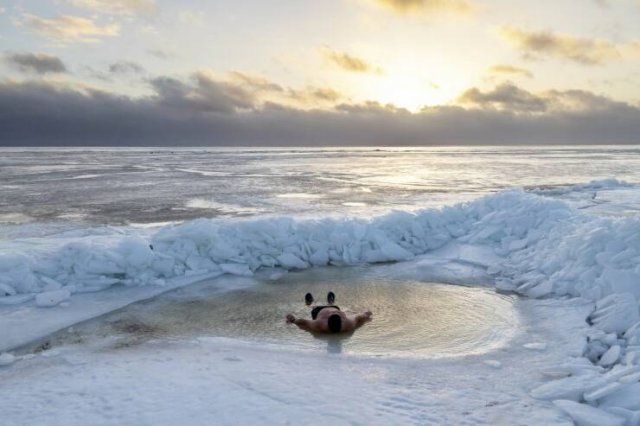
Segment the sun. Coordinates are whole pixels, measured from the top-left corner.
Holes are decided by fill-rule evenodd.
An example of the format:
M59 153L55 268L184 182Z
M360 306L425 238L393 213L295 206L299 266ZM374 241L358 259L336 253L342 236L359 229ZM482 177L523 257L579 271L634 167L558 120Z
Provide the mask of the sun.
M380 58L375 62L381 65L382 73L365 77L350 87L353 92L360 100L376 101L382 104L391 104L399 108L404 108L412 112L418 112L424 108L451 104L470 83L470 74L466 72L464 67L455 65L443 59L436 60L412 50L407 50L398 53L395 57L386 59Z
M390 72L368 83L367 94L368 99L374 100L384 104L392 104L397 107L406 109L412 112L417 112L426 106L433 106L449 104L459 93L459 86L453 78L432 78L425 73L410 69L405 69Z

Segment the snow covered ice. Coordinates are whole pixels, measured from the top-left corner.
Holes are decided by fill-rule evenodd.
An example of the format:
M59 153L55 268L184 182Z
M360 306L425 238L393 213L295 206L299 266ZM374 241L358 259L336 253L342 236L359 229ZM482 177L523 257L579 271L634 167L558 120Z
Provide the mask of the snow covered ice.
M60 424L78 422L90 415L98 423L171 423L191 418L195 424L209 424L213 412L222 425L259 420L270 423L311 423L325 415L340 423L389 424L522 424L637 425L640 421L640 218L636 209L640 189L631 182L610 178L562 185L542 185L496 191L435 207L402 209L371 216L361 214L359 206L347 206L346 214L282 214L205 218L151 226L128 225L37 230L31 225L10 225L0 243L0 384L4 394L0 406L10 424L39 424L54 416ZM525 297L515 301L517 330L500 336L504 339L488 352L469 353L437 359L417 354L407 357L358 353L324 353L313 348L300 349L282 342L262 343L232 336L223 337L189 336L151 339L119 350L104 350L104 342L60 345L53 350L31 350L50 334L133 303L207 279L226 293L265 282L301 284L312 269L350 267L383 268L399 281L469 285ZM68 407L73 394L89 389L86 407ZM23 406L37 406L47 394L48 407L27 414ZM47 378L47 386L31 390L40 378ZM306 400L318 393L321 407ZM313 197L293 197L307 204Z

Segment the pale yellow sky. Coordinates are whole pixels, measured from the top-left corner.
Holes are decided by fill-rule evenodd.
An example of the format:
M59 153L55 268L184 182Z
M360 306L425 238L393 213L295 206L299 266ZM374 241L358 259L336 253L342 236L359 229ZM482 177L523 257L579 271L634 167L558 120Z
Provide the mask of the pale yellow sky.
M0 47L5 57L0 76L5 79L43 79L69 84L78 84L138 97L152 92L146 80L160 75L187 81L195 72L205 72L217 80L236 84L235 71L273 85L256 89L248 79L243 87L252 91L256 102L273 102L299 108L328 108L341 103L379 102L415 112L426 106L456 104L462 93L473 87L486 91L506 81L530 92L540 93L552 90L586 90L635 105L640 99L640 1L631 0L563 0L548 2L481 0L236 0L232 1L64 0L49 3L29 0L8 2L0 15ZM26 53L43 53L61 60L67 72L41 72L5 56ZM116 66L123 63L132 64L129 68Z
M180 0L9 0L0 7L0 110L5 112L0 123L0 144L74 143L139 144L174 143L252 145L402 144L640 143L640 0L561 0L532 2L528 0Z

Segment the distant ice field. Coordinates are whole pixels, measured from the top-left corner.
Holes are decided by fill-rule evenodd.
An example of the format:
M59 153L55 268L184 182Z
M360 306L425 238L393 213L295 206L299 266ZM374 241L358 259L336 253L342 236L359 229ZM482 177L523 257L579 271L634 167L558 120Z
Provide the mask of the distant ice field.
M309 409L318 415L331 410L343 424L561 424L640 425L640 168L639 148L608 147L513 147L366 149L100 149L0 150L0 388L4 396L0 408L14 424L44 424L53 416L73 423L90 414L98 423L139 424L140 406L156 406L142 412L163 424L168 420L158 406L177 406L168 410L176 421L191 406L196 424L208 424L212 400L226 425L263 418L266 423L296 422L302 412L300 397L312 391L339 396L340 405ZM337 304L350 312L372 309L374 320L346 339L317 339L283 323L285 312L308 315L301 296L311 290L320 300L329 289L338 293ZM338 356L347 387L325 374L334 359ZM71 406L73 397L88 390L94 406ZM65 390L50 404L51 391L36 389L41 381ZM116 416L103 394L122 399ZM253 412L232 404L239 398L250 402ZM44 407L32 415L21 404ZM357 402L343 404L357 392ZM311 377L318 389L307 386Z
M411 210L448 205L512 187L545 188L615 177L640 183L640 148L620 146L598 147L520 147L410 148L240 149L139 149L16 149L0 148L0 239L39 235L81 227L109 225L146 225L204 218L266 215L377 215L393 210ZM625 199L629 212L639 211L640 199ZM601 202L579 199L570 201L590 206Z

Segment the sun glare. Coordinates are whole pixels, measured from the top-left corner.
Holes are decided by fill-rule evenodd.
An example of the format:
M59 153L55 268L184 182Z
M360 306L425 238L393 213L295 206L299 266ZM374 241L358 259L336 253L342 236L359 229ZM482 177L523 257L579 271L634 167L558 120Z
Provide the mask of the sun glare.
M412 112L416 112L425 106L432 106L446 103L453 96L447 88L417 75L397 75L380 79L378 83L372 88L371 93L372 97L379 102L385 104L389 103L401 108L405 108Z

